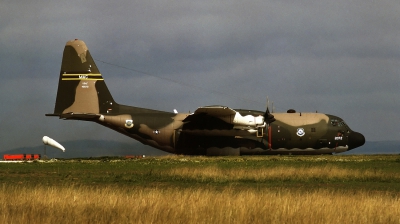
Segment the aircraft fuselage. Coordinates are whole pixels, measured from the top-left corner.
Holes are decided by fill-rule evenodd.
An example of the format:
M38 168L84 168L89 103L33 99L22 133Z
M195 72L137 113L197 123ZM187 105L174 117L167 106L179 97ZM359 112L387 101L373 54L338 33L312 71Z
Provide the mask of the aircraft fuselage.
M133 108L120 105L126 110L124 114L118 115L104 115L97 123L113 129L143 143L167 152L179 154L192 154L207 155L209 150L214 151L222 150L227 154L239 151L240 155L275 154L327 154L343 152L354 148L363 143L361 134L352 131L342 119L336 116L319 113L272 113L276 119L272 124L254 132L250 132L246 129L234 129L217 118L211 117L201 120L202 124L185 124L184 119L192 114L186 113L175 114L161 111ZM265 113L261 111L234 109L243 115L259 116ZM350 136L361 138L352 145L348 142ZM133 123L129 126L125 125L127 120ZM140 111L128 113L135 110Z
M102 75L95 64L85 43L80 40L72 40L67 42L64 50L54 113L46 116L55 116L67 120L82 120L95 122L135 139L142 143L171 153L197 155L242 155L265 154L326 154L342 152L364 145L365 139L362 134L352 131L341 118L331 115L319 113L297 113L291 110L286 113L272 113L252 110L240 109L233 109L220 105L200 107L193 113L172 113L143 108L122 105L115 102L105 83Z

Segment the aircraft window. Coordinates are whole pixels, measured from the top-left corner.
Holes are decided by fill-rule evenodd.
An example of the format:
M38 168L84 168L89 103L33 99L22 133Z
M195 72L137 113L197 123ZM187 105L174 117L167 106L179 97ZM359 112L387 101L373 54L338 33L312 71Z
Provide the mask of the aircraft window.
M332 119L331 122L332 125L335 126L347 126L345 122L343 120L341 121L334 119Z

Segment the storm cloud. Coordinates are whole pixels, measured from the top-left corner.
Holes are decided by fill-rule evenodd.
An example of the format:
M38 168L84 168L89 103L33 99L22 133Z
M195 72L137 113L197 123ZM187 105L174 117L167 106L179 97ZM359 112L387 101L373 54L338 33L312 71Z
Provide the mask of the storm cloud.
M400 140L400 63L400 2L393 0L313 1L274 0L260 1L129 1L124 0L108 1L63 1L59 2L40 0L35 2L22 0L18 1L3 1L0 10L0 63L2 80L0 84L0 151L23 146L33 146L41 144L41 137L47 134L58 141L85 139L113 139L125 142L135 141L94 124L87 122L65 121L43 116L53 112L63 49L68 40L77 38L85 41L116 101L123 104L169 111L176 109L181 112L193 111L200 106L218 104L234 108L265 109L267 96L274 102L275 112L285 112L289 107L304 112L319 112L333 114L343 118L353 130L363 133L368 141Z

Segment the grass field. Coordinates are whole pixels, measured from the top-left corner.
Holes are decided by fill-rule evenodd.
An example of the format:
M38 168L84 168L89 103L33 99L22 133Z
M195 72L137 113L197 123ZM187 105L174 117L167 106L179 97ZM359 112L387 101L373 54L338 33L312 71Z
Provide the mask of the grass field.
M13 164L0 163L0 219L7 223L197 223L400 223L400 155L372 155L370 156L272 156L240 157L196 157L174 156L149 158L134 160L120 160L113 158L106 158L90 160L66 160Z

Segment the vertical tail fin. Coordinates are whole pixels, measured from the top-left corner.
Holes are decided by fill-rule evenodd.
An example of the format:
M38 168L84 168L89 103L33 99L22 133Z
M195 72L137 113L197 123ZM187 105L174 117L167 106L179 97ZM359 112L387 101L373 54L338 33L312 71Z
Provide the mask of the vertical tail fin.
M67 42L64 49L57 94L56 102L53 116L60 116L63 114L97 114L117 112L118 108L118 104L114 100L109 91L86 45L83 41L75 39Z

